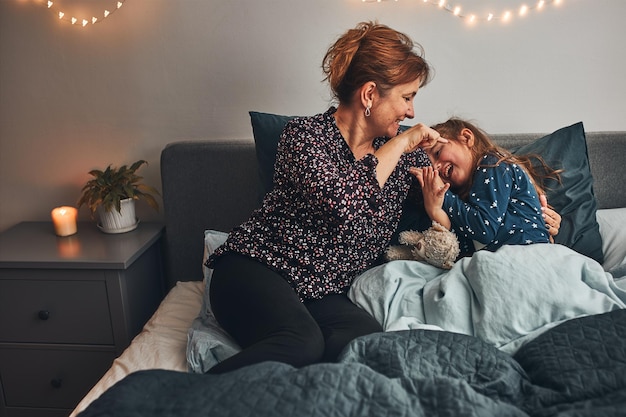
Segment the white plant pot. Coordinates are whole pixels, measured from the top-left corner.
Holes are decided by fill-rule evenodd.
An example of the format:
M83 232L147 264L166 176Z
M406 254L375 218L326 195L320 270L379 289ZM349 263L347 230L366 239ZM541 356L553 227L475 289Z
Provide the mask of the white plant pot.
M139 222L135 214L135 200L131 198L121 200L121 209L119 213L114 207L111 211L106 211L101 205L97 209L99 221L98 226L100 230L106 233L123 233L131 231L137 228Z

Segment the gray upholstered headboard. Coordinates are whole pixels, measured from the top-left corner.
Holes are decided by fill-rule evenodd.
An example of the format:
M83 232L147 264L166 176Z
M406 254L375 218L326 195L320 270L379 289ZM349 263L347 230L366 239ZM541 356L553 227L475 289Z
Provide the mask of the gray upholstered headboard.
M219 142L198 140L172 143L164 148L161 155L161 169L166 230L165 235L165 258L168 289L178 281L202 280L203 233L206 228L227 231L242 222L258 205L262 188L259 177L254 143L251 139L246 141ZM623 184L626 161L626 132L587 132L587 139L591 170L595 180L594 189L599 208L626 207L626 191ZM539 134L492 135L497 142L506 147L512 147L532 142L543 135Z
M204 230L209 229L228 231L248 217L252 210L258 206L261 188L258 172L258 166L253 142L234 142L184 141L169 144L163 150L161 156L161 166L162 188L165 218L165 263L168 288L174 286L177 281L202 280L202 262Z

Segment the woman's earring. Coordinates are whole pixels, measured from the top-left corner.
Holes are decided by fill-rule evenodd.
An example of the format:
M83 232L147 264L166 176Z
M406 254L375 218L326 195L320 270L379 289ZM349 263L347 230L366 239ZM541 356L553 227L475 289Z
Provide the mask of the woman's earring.
M368 105L366 108L364 113L366 117L369 117L371 114L371 106Z

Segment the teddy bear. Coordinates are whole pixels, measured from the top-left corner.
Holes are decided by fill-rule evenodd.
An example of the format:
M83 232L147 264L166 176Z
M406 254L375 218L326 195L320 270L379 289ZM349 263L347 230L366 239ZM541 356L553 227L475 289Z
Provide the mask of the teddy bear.
M389 260L413 260L424 261L434 266L444 269L451 269L460 252L459 242L455 234L437 222L433 221L432 226L423 232L413 231L404 231L400 233L399 239L400 245L394 245L387 248L385 257Z

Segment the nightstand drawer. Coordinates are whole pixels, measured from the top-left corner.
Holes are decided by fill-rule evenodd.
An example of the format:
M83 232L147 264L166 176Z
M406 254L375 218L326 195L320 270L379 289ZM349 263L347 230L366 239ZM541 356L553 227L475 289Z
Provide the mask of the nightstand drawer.
M115 352L98 351L24 349L0 348L0 376L4 389L4 396L7 407L59 408L71 410L108 369L115 358Z
M72 343L114 345L114 341L105 281L89 281L71 280L67 281L45 280L5 279L0 282L0 342Z

